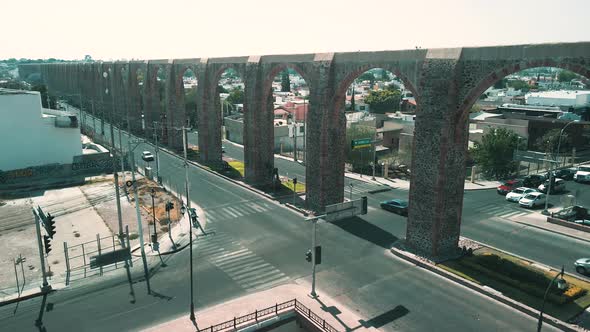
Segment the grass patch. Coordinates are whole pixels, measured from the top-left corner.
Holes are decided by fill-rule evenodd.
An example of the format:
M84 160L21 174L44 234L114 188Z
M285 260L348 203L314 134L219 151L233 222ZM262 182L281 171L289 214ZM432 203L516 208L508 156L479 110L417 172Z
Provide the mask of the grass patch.
M438 264L443 269L478 284L488 286L500 292L506 296L534 308L538 309L542 306L543 298L546 288L558 271L546 271L533 266L530 262L487 248L475 251L474 256L468 256ZM577 315L590 305L590 283L577 278L567 276L563 278L568 282L569 287L566 291L558 290L556 286L552 285L545 307L545 312L561 320L566 321Z
M132 233L130 234L129 235L129 240L134 240L138 238L140 236L136 233Z
M282 181L281 184L284 187L288 190L292 192L294 191L294 186L292 181ZM298 182L296 186L297 193L305 193L306 189L305 183Z
M239 161L231 161L227 163L230 165L229 166L240 174L241 177L244 177L245 171L245 166L243 162Z

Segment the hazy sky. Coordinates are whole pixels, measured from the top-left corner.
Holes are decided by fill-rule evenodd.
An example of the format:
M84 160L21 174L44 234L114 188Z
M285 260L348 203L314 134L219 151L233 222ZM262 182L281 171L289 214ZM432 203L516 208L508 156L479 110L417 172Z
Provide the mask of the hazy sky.
M95 1L73 0L1 0L3 30L0 34L0 58L47 58L82 59L87 53L96 59L132 59L192 58L239 55L386 50L405 49L419 46L423 48L517 44L528 43L590 41L590 29L587 23L590 11L590 0L377 0L307 0L291 1L269 0L107 0Z

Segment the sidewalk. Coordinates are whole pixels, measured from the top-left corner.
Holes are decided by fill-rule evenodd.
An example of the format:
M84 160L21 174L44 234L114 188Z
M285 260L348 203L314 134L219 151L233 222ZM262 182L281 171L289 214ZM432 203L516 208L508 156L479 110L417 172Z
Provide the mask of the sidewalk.
M516 219L509 219L520 224L529 226L541 229L548 231L566 236L572 237L582 241L590 242L590 233L575 229L547 222L547 216L540 213L527 214L529 215L520 216Z
M302 285L294 284L286 284L267 290L251 294L211 307L200 310L195 313L197 329L205 329L211 326L232 320L233 318L255 313L255 311L270 307L290 300L296 299L336 329L340 331L377 331L377 329L362 324L363 319L341 304L319 291L320 295L317 299L313 299L308 296L310 288ZM195 326L190 320L188 314L145 330L150 332L185 331L195 331Z
M375 180L372 180L372 176L368 175L361 177L359 174L346 172L345 176L349 178L373 184L380 185L388 186L394 189L409 190L410 186L410 181L406 180L396 179L392 179L379 177L375 177ZM501 183L498 181L478 181L473 183L466 181L464 190L472 190L493 189L497 188Z

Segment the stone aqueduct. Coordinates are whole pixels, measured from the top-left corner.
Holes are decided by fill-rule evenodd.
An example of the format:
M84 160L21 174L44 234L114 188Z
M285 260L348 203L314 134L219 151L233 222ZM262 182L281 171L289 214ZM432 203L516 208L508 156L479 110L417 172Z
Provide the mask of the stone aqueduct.
M245 84L244 122L245 176L248 183L260 185L270 183L273 169L273 143L271 83L275 76L287 67L293 68L306 80L310 89L310 107L307 119L307 161L306 165L307 203L311 209L321 210L325 205L343 201L345 134L344 98L346 89L358 75L371 68L384 68L399 77L414 94L418 107L415 125L409 216L407 226L406 243L422 254L432 257L443 257L456 251L460 232L465 172L465 159L468 143L468 111L485 89L507 75L528 68L543 66L561 67L590 78L590 42L575 43L391 51L257 56L114 62L25 65L20 67L21 78L31 72L40 71L51 95L82 99L85 108L94 100L96 106L118 114L123 126L128 125L132 132L141 133L140 117L142 104L145 123L160 119L160 107L156 89L156 73L161 68L165 73L165 113L168 127L182 127L186 119L182 76L190 68L198 79L197 98L198 134L202 163L213 163L221 161L221 120L217 87L221 74L228 68L236 69ZM167 143L172 149L182 146L181 134L171 130ZM144 72L143 86L138 86L137 71ZM150 138L151 128L146 128L143 134Z

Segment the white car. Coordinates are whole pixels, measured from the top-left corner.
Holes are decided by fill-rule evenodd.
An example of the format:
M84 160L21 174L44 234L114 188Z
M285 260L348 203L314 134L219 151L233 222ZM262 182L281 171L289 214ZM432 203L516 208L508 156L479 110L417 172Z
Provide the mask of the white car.
M152 153L148 151L143 151L142 154L142 159L147 162L149 162L154 161L154 157Z
M533 208L538 207L544 205L546 200L546 196L544 193L538 192L533 192L528 194L527 194L520 199L519 201L519 205L523 207Z
M554 182L551 186L551 194L558 192L562 192L566 190L565 180L564 180L560 178L556 178L555 177ZM547 191L549 184L549 179L542 184L538 187L539 192L547 193Z
M574 175L573 180L577 182L590 182L590 166L579 166L576 173Z
M506 195L506 200L512 202L519 202L520 199L528 193L537 192L537 190L533 188L521 187L520 187L513 190Z

